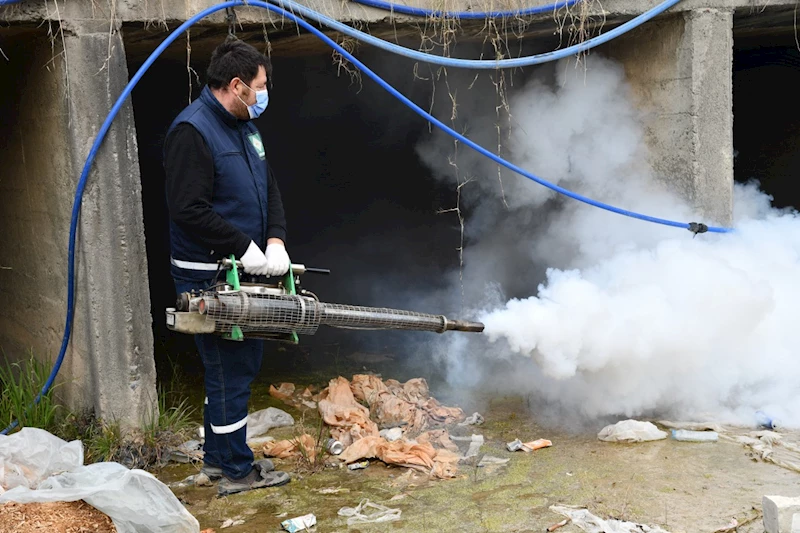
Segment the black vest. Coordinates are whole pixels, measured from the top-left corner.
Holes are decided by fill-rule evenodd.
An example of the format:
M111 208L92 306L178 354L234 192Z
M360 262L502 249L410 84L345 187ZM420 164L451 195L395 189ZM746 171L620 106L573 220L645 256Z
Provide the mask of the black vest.
M267 201L268 165L260 133L252 122L239 120L228 112L206 86L198 99L185 108L176 118L168 130L167 135L180 123L189 123L201 134L213 158L215 170L212 203L212 209L227 221L245 233L264 250L266 245L268 205ZM191 235L170 221L171 261L171 270L173 277L200 281L213 278L216 274L218 260L222 258L221 254L196 242Z

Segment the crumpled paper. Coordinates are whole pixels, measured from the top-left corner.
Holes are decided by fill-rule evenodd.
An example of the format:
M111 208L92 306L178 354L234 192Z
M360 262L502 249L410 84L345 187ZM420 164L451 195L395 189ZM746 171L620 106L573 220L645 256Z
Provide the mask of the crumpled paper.
M312 463L315 462L317 450L316 443L313 437L308 434L304 434L296 438L278 441L274 441L268 442L263 445L263 452L266 457L275 457L281 459L288 459L304 457Z
M377 424L370 419L370 413L368 409L356 401L348 380L343 377L339 377L330 381L329 387L322 391L318 405L318 409L325 423L331 427L331 435L346 447L359 439L368 436L378 435L379 431Z
M405 440L389 442L380 437L370 436L359 440L345 450L339 457L348 464L361 459L375 458L387 463L414 469L441 478L455 477L457 471L457 464L461 456L449 450L443 449L436 449L430 442L422 443Z

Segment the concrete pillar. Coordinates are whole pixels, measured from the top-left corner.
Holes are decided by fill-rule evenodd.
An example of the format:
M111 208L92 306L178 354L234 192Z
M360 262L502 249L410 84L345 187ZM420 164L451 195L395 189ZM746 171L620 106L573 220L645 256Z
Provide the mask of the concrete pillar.
M733 104L732 81L733 46L733 10L695 9L656 19L623 37L610 42L603 52L622 62L640 107L646 114L647 142L651 150L652 164L658 176L672 184L697 210L702 222L730 225L732 216L733 172Z
M132 105L129 98L115 120L99 152L89 177L83 200L77 252L76 319L67 367L71 383L68 389L71 404L93 407L97 415L105 419L115 419L126 425L136 425L152 413L157 405L149 293L137 147ZM108 21L83 20L66 22L63 63L66 68L69 128L63 133L67 136L72 166L73 190L95 137L107 115L129 79L123 41L118 28L110 33Z

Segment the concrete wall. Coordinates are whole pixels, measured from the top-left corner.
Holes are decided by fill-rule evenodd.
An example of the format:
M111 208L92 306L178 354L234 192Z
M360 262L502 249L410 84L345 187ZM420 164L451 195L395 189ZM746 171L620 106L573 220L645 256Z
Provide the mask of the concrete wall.
M3 84L3 142L0 153L3 169L0 181L0 210L4 231L0 233L0 267L0 286L6 302L0 311L0 346L14 359L30 347L39 358L53 361L60 347L67 304L67 252L70 217L78 176L100 125L128 79L123 42L118 32L110 36L108 24L70 22L64 26L64 47L51 45L43 32L17 35L14 44L3 51L10 57L0 71L3 80L14 80ZM60 376L62 384L57 390L72 408L91 408L100 417L119 420L122 424L137 424L157 406L151 325L136 143L131 105L128 101L112 127L90 175L82 206L77 252L76 311L71 343Z
M605 52L622 62L640 108L646 113L647 142L651 149L652 164L658 175L670 183L693 204L705 223L730 224L732 215L733 160L733 96L732 92L733 14L730 10L701 9L674 14L641 27L609 44Z
M4 40L3 49L10 61L0 60L0 114L3 118L0 128L0 228L0 289L4 302L0 309L0 347L9 359L17 360L27 356L27 351L31 349L38 358L54 358L60 345L65 313L67 238L72 193L74 182L67 135L69 119L66 106L62 64L58 59L51 64L52 52L43 30L32 30Z

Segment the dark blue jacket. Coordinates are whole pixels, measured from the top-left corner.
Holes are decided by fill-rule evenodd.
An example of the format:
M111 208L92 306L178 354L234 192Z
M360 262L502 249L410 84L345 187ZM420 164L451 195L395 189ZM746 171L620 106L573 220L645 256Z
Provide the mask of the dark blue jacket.
M178 125L188 123L200 133L212 157L214 169L211 209L223 219L252 240L264 250L266 246L268 221L268 180L269 172L262 140L258 130L252 122L239 120L228 112L206 86L198 99L185 108L175 119L167 132L167 139ZM173 277L192 280L206 280L215 277L217 261L230 251L212 249L207 243L184 229L170 217L171 269Z

